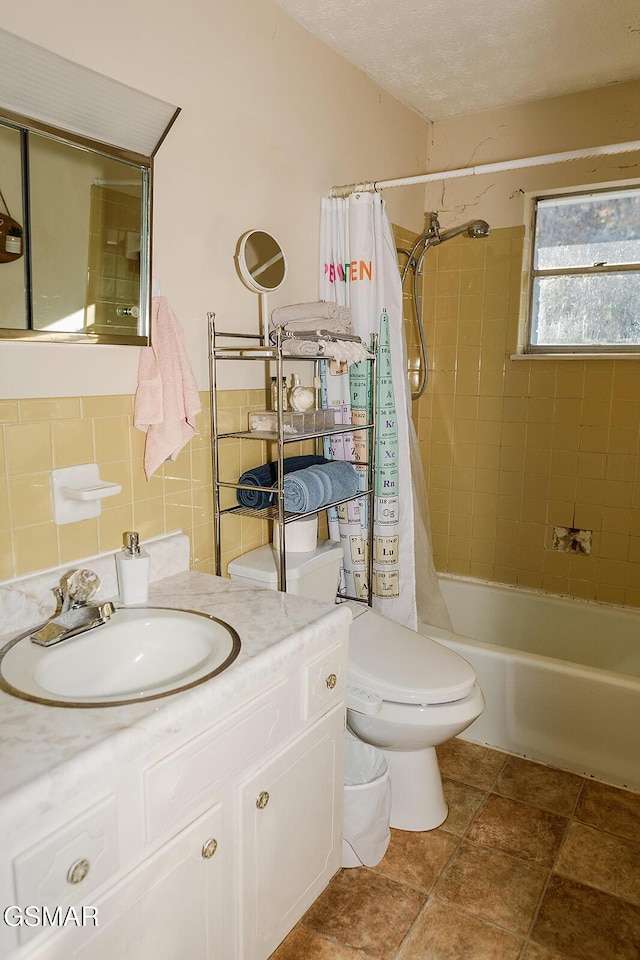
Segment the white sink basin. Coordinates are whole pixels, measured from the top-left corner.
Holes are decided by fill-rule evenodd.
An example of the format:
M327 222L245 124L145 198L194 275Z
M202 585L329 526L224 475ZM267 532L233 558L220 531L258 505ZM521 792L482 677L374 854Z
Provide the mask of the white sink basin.
M201 613L165 608L118 608L108 623L49 647L41 647L31 641L28 636L12 641L0 652L0 687L7 692L24 699L60 706L107 706L153 699L182 691L207 680L224 670L236 659L240 649L240 640L234 629L222 621Z

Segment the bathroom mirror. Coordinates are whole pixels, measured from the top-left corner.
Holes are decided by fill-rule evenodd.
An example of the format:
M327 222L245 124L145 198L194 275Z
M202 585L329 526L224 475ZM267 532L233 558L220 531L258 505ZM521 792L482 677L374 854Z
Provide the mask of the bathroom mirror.
M258 230L251 230L244 234L240 239L236 258L239 271L244 282L252 290L258 293L269 293L278 289L285 280L287 271L287 262L283 251L276 239L269 233Z
M23 227L23 256L0 264L0 339L37 339L122 344L144 344L148 342L150 263L150 163L120 158L107 152L78 145L58 136L32 129L29 125L13 123L0 117L0 187L8 211Z
M5 209L10 218L0 228L0 339L8 339L143 345L149 342L152 180L153 158L181 109L0 28L0 190L2 197L0 220Z

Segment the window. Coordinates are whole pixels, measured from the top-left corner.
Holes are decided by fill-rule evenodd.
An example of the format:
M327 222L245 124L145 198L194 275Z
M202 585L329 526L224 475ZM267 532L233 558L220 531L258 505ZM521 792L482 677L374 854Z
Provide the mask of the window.
M640 187L593 191L536 199L532 251L528 353L620 352L627 351L640 352Z

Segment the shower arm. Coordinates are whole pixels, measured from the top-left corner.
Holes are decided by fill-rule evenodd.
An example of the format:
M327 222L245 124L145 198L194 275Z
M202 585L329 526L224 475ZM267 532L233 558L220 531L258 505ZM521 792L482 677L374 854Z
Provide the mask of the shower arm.
M431 212L429 216L429 227L425 232L414 244L410 251L403 248L397 248L397 252L407 256L407 261L401 273L401 284L403 289L409 269L412 269L414 274L413 287L413 298L421 355L421 376L417 392L411 394L412 403L418 400L424 394L428 380L428 362L426 342L419 295L419 280L424 258L429 247L438 245L464 233L471 239L486 238L490 233L490 226L485 220L478 220L441 232L437 213ZM422 249L416 259L416 254L421 245Z

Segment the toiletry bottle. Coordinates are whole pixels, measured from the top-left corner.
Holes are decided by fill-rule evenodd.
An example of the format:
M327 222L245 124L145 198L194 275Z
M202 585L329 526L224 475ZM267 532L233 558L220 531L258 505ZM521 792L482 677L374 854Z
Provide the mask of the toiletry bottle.
M150 556L139 545L139 536L137 532L128 531L123 534L123 550L116 555L116 563L119 594L124 606L145 603L148 597Z
M272 410L277 411L278 409L279 394L278 385L278 377L271 377ZM282 395L282 407L283 411L288 411L287 388L286 378L283 376L282 381L281 397Z

